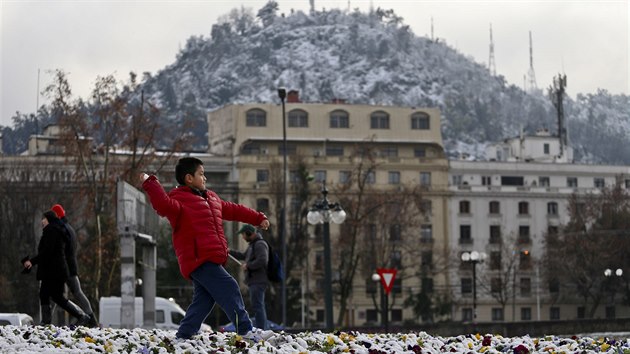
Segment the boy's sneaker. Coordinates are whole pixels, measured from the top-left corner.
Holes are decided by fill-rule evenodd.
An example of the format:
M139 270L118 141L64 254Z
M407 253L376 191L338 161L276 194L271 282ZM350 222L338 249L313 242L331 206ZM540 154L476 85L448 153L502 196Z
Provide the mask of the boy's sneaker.
M242 335L243 340L246 340L257 343L257 342L261 342L263 339L255 330L251 330L246 333L247 334Z

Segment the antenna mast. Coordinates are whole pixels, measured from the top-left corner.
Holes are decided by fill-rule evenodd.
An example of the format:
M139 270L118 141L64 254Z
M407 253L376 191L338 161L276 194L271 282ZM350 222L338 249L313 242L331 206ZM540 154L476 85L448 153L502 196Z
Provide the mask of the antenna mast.
M496 67L494 53L494 48L492 32L492 26L490 22L490 31L489 29L490 36L489 55L488 68L490 72L491 75L496 76Z
M434 30L433 21L433 17L431 17L431 40L434 41Z
M529 56L530 66L528 72L528 82L529 86L528 88L529 92L534 92L537 88L537 87L534 68L533 65L533 44L531 31L529 31Z

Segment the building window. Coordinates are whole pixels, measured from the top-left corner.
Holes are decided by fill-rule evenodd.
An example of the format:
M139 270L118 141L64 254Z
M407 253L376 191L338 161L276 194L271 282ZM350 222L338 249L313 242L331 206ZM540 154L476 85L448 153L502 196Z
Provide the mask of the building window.
M501 285L501 278L499 277L495 277L491 279L491 292L497 294L495 293L500 293L502 288Z
M465 200L459 202L459 213L462 214L469 214L470 212L470 202Z
M373 309L367 309L366 312L366 322L373 323L374 323L378 321L378 314L377 310ZM320 322L324 322L322 321L317 321Z
M429 172L420 172L420 185L424 187L430 187L431 185L431 173Z
M538 183L540 187L549 187L550 185L550 178L548 177L546 177L542 176L544 177L539 177L539 179Z
M482 185L486 186L490 186L492 184L492 180L491 176L482 176Z
M518 243L523 244L531 243L530 242L530 227L527 225L521 225L520 227L519 225Z
M605 182L604 178L594 178L594 187L597 188L604 188L605 186Z
M567 185L568 187L577 188L578 186L578 181L576 177L567 177Z
M490 202L489 203L489 213L492 214L500 214L500 203L497 201L492 201Z
M502 243L501 236L501 226L499 225L490 225L490 234L489 243L492 244L500 244Z
M244 155L260 155L262 150L260 144L251 142L247 143L242 146L241 153Z
M524 202L519 202L518 207L518 211L519 215L528 215L529 213L529 204L530 203L522 201Z
M424 225L421 225L420 235L420 239L422 243L429 243L433 242L432 235L432 225L422 224Z
M423 130L429 130L430 128L430 117L427 113L421 112L416 112L418 113L414 113L411 117L411 129L416 130L418 129Z
M625 179L625 187L626 189L630 189L630 179Z
M520 281L520 295L523 297L527 297L531 296L531 279L529 278L521 278Z
M532 320L531 319L531 315L532 315L530 307L522 307L521 310L521 320L526 321Z
M558 214L558 204L555 202L549 202L547 205L547 211L548 215L552 215L557 216Z
M426 148L422 147L418 147L414 148L414 157L417 157L422 158L426 157ZM626 187L629 188L630 188L630 187Z
M460 225L460 238L459 240L460 244L472 244L473 242L471 232L471 226L469 225Z
M347 184L351 183L351 179L352 173L351 171L343 170L341 171L339 171L339 182L342 184Z
M422 199L420 203L420 207L421 211L424 215L432 215L432 201L428 199Z
M398 171L389 171L388 176L388 183L391 184L396 184L394 185L400 184L400 172Z
M325 182L327 177L327 171L325 170L318 170L314 171L314 181L317 182L322 183L320 182Z
M524 177L518 176L502 176L501 179L501 185L504 186L523 186L524 184Z
M560 308L558 307L550 307L549 312L549 319L552 320L560 320Z
M549 155L550 153L550 145L549 143L545 143L544 146L544 153L545 155Z
M548 283L549 292L552 293L558 293L560 288L560 283L558 279L550 279Z
M266 112L260 109L250 109L246 114L246 126L251 127L265 127L266 125Z
M296 155L297 153L297 146L294 144L287 144L286 149L287 147L286 151L287 155ZM284 156L284 144L280 144L278 147L278 155L283 156Z
M368 184L374 184L376 183L376 179L375 172L373 171L367 171L364 176L365 178L365 183Z
M395 147L387 147L380 149L380 156L383 157L397 157L398 155L398 149Z
M339 146L329 145L330 146L326 146L326 156L343 156L344 154L344 150L343 146Z
M371 129L389 129L389 114L383 111L376 111L371 114L370 119L371 125Z
M470 278L462 278L461 281L461 293L464 294L472 294L472 279Z
M402 258L401 251L392 251L390 255L390 267L398 269L402 269Z
M549 225L547 229L547 232L548 236L557 236L559 231L559 230L558 226L553 225Z
M473 319L473 310L470 308L463 308L462 311L462 321L465 322L471 322Z
M256 209L257 211L265 213L267 215L269 215L269 199L265 198L259 198L257 199L256 200Z
M340 110L336 110L330 113L330 128L349 128L349 115L346 111Z
M322 309L317 309L316 312L316 322L321 323L323 323L325 319L325 311Z
M490 269L493 270L500 270L501 268L501 252L499 251L494 251L490 252Z
M605 318L608 319L615 319L616 317L616 315L615 306L606 306L605 311Z
M580 319L584 319L585 317L585 307L583 306L578 306L577 309L577 318Z
M432 278L423 277L421 280L421 286L422 292L427 293L433 293L434 289L434 283Z
M452 178L452 184L456 186L458 186L462 184L463 179L461 175L453 175Z
M392 287L392 293L395 294L402 294L402 290L403 284L402 278L396 278L398 279L394 279ZM398 269L400 269L399 267Z
M257 170L256 177L257 177L256 181L260 183L265 183L269 182L269 171L267 170Z
M394 225L390 225L389 232L390 240L393 241L401 241L402 239L401 226L400 224L392 224Z
M288 113L288 127L308 127L308 113L305 111L300 109L296 109L291 111Z
M317 251L315 254L315 260L314 269L317 270L323 270L323 251Z
M402 310L400 309L392 309L391 312L391 321L394 322L402 322Z
M432 259L433 259L432 255L432 251L428 250L430 251L422 251L421 256L421 267L424 269L432 269L433 267L433 263Z
M521 251L520 254L519 259L519 263L520 269L531 269L532 264L530 252L528 251Z
M491 317L492 321L502 321L504 320L504 316L503 309L501 308L492 308L491 313Z

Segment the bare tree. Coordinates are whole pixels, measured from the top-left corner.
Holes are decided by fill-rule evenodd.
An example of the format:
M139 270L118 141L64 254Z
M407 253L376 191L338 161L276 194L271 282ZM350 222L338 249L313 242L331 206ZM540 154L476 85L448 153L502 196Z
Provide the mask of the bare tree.
M552 283L561 284L559 291L564 298L580 298L585 308L585 316L591 319L609 291L604 276L604 270L608 268L630 268L630 239L628 230L630 229L630 197L619 181L614 186L601 189L599 193L572 196L569 203L570 221L559 233L550 233L546 235L544 265L546 280Z

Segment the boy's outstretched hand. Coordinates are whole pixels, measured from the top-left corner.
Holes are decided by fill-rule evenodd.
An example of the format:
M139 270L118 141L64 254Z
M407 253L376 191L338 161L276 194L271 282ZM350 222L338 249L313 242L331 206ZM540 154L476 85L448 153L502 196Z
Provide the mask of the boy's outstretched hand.
M265 219L260 225L259 227L263 230L267 230L269 228L270 224L269 220Z
M143 183L148 177L149 179L149 175L145 173L142 173L139 175L140 179L140 183Z

